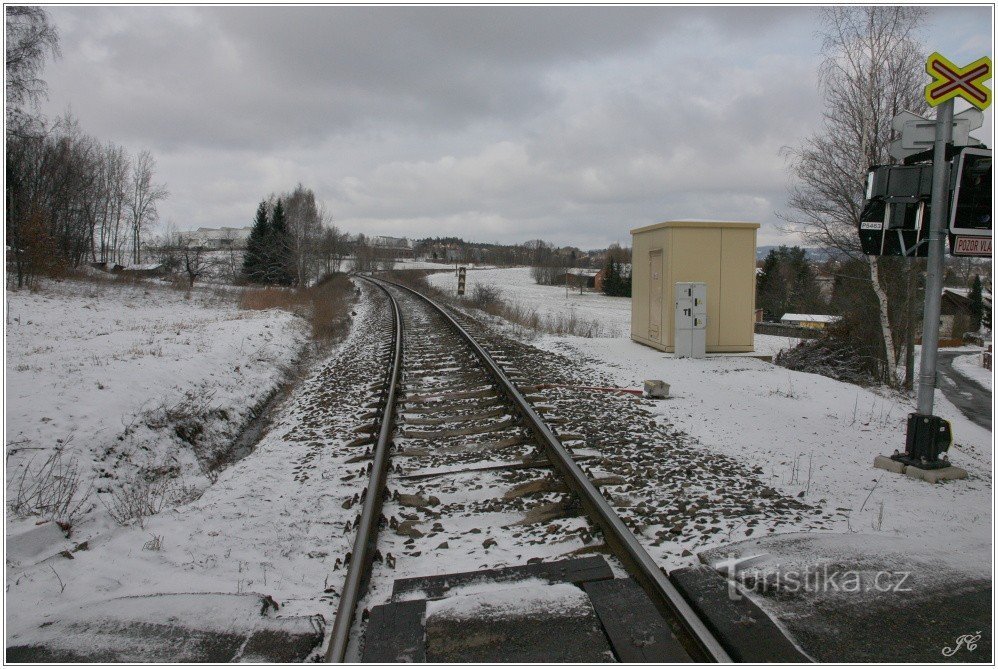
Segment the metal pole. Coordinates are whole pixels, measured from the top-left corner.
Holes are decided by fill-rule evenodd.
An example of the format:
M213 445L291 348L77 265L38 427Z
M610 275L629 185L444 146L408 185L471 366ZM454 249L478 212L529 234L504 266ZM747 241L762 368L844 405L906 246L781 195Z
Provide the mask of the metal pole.
M949 185L949 171L946 159L946 145L951 142L954 104L952 99L941 104L938 109L935 132L929 239L929 251L926 276L926 289L923 323L917 409L918 414L932 415L933 409L939 334L939 325L943 279L943 262L947 230Z

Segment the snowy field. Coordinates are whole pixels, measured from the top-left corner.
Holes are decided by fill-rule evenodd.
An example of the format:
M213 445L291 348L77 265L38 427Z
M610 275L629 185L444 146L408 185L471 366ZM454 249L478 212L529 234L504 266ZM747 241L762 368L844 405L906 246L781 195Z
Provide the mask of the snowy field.
M535 310L544 318L568 320L574 318L599 323L598 336L615 338L628 335L630 327L630 298L607 297L600 293L590 292L566 291L565 286L545 286L536 284L532 277L530 267L499 269L476 269L467 273L466 290L469 295L476 285L495 286L501 290L503 299L524 308ZM427 278L433 286L445 290L456 290L457 282L455 271L451 270L431 275Z
M341 445L355 437L353 417L373 393L332 409L327 398L348 363L374 350L369 344L358 346L358 331L352 330L282 404L268 431L247 457L219 472L216 482L186 501L172 500L153 516L121 526L93 521L73 528L70 535L52 523L36 525L34 518L7 523L7 644L51 643L64 648L66 641L51 632L85 622L104 606L160 593L186 593L175 620L202 629L226 629L232 622L230 608L217 605L194 621L183 618L199 603L198 593L274 593L279 604L278 619L321 614L331 620L343 573L339 560L349 549L353 535L342 528L357 512L342 501L361 492L366 477L342 476L359 465L343 463L357 452ZM51 395L66 394L57 407L73 413L78 436L73 442L80 459L86 457L88 442L100 446L119 432L118 415L141 415L150 394L167 402L186 388L216 388L216 401L223 397L248 403L280 379L280 368L291 362L304 338L304 328L284 312L242 312L224 304L187 304L181 293L144 294L141 288L126 296L124 314L116 314L106 294L99 304L86 287L63 285L41 294L10 294L12 318L32 313L30 326L47 333L54 349L88 350L116 318L115 330L124 342L100 351L105 356L136 341L155 350L151 358L137 350L111 366L81 367L81 384L67 384L52 374L35 373ZM139 605L139 619L162 623L161 597ZM86 386L95 378L108 388L120 387L116 404L87 396L99 393ZM26 400L15 402L18 425L44 429L29 420ZM373 320L367 300L357 305L355 323ZM144 662L168 659L150 642ZM367 390L380 362L355 384ZM92 325L81 324L79 310L96 312ZM73 354L47 364L72 365ZM172 449L171 440L161 434L159 446ZM43 322L34 314L52 312ZM95 418L106 410L107 420ZM8 391L12 400L21 391Z
M704 360L679 359L629 340L630 300L590 293L566 295L564 288L535 285L527 268L469 271L467 282L499 285L506 299L549 313L575 314L579 318L600 320L604 337L588 338L545 335L529 342L597 367L622 387L640 388L645 379L661 379L672 385L673 398L659 403L658 414L700 441L703 447L763 468L771 484L787 494L848 513L839 531L916 538L933 550L958 548L987 561L991 553L992 434L969 421L937 390L935 411L953 424L954 440L950 460L970 473L969 479L934 485L873 469L873 457L904 449L906 418L915 401L881 389L866 389L813 374L795 372L743 355L713 355ZM799 342L794 339L756 334L756 354L770 355ZM442 288L453 288L457 279L449 272L430 276L431 283Z
M68 508L44 510L45 500L28 500L16 511L23 516L34 510L74 524L87 521L106 525L120 493L140 479L159 479L177 495L193 496L210 484L202 466L221 447L229 445L250 417L252 408L273 393L300 352L309 332L303 320L281 310L253 311L239 309L232 291L196 290L190 294L151 284L128 285L111 282L43 282L39 290L6 292L6 456L7 500L17 506L19 497L29 497L31 483L47 471L57 477L72 474L81 484ZM84 501L92 480L92 494Z

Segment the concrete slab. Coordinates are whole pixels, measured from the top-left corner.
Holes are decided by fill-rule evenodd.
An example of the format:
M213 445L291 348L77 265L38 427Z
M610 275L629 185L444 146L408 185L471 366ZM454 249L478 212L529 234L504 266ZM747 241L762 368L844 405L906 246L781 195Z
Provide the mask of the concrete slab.
M713 569L704 566L675 570L670 573L670 579L698 614L718 637L734 661L752 663L805 663L810 661L757 604L730 588L728 580Z
M906 466L905 464L885 456L879 455L874 458L874 467L898 474L904 474Z
M935 483L946 480L957 480L967 478L968 474L966 470L953 466L937 469L923 469L912 466L908 466L905 471L905 475L913 478L922 480L931 483Z
M584 583L583 587L593 605L612 647L616 659L623 663L689 663L693 661L657 609L634 579L624 578Z
M534 563L503 568L482 570L471 572L398 579L393 584L392 598L397 601L404 599L432 599L445 596L451 589L486 584L513 583L527 579L539 579L549 583L582 583L586 581L609 579L613 578L613 573L604 559L598 556Z
M86 607L48 623L25 643L19 643L16 634L7 639L6 658L9 662L163 663L193 663L250 662L285 663L305 661L323 640L322 618L301 616L278 618L276 603L269 597L254 593L232 594L206 593L172 593L114 599Z
M373 607L365 634L365 639L362 663L382 664L403 662L410 663L426 663L424 621L426 610L426 600L409 600L401 602L394 602Z
M428 602L426 617L426 662L431 663L590 663L614 661L613 653L589 599L581 589L571 584L537 585L464 595Z
M658 399L665 399L669 398L670 389L670 385L660 380L645 380L643 387L644 393L646 397Z
M733 572L743 591L791 635L802 650L820 662L968 662L991 663L993 650L990 546L964 547L960 550L931 549L924 538L904 538L853 533L844 535L820 534L778 535L734 544L701 553L699 559L716 568L724 564Z

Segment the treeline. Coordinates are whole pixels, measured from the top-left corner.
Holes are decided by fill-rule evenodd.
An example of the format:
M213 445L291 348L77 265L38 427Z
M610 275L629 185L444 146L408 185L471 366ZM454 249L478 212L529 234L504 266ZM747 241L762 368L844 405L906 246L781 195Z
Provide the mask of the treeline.
M868 260L840 254L820 263L808 262L802 248L782 246L769 252L757 276L756 307L762 309L766 320L779 320L785 313L826 314L840 317L838 321L828 326L821 341L808 343L784 356L780 362L795 369L820 373L847 381L868 384L887 382L912 389L915 375L915 347L921 332L924 297L924 259L883 257L878 264L898 279L884 283L882 290L888 299L888 316L892 335L892 352L902 372L897 380L888 376L884 363L883 336L884 325L878 317L880 301L870 277ZM988 328L990 315L983 307L983 285L978 275L982 264L951 257L947 261L947 285L969 288L972 313L965 323L957 316L956 330L975 331L983 325ZM819 272L829 284L823 293L818 278Z
M760 272L757 272L756 293L756 307L762 309L764 319L778 321L785 313L826 313L828 305L822 296L815 272L806 257L805 248L781 246L770 251L765 258Z
M631 249L622 247L617 244L612 244L606 251L606 259L603 272L602 291L606 296L628 297L632 295Z
M557 247L542 240L532 240L523 245L532 251L528 262L531 266L531 274L536 283L543 285L554 285L571 269L593 269L606 268L607 272L615 272L615 277L611 284L614 295L630 295L630 273L625 268L631 262L631 249L615 243L602 250L582 251L574 246ZM604 293L607 288L604 282Z
M37 113L37 102L46 90L40 75L46 56L58 54L58 36L41 7L6 7L6 242L13 271L9 274L19 287L31 282L34 276L89 262L139 263L142 259L143 236L158 217L157 204L167 196L167 188L155 182L155 159L147 150L133 156L122 146L87 135L69 114L49 123Z
M294 190L259 202L242 263L242 278L250 283L285 286L307 286L322 275L339 271L342 260L348 249L348 236L329 223L325 208L317 199L312 189L299 184Z
M479 263L500 266L529 266L546 269L537 271L541 282L550 281L552 277L562 274L564 269L570 267L597 269L602 267L606 258L607 249L586 251L574 246L557 246L540 238L517 244L504 244L466 241L456 237L436 237L417 240L412 244L415 257L435 261L461 263Z

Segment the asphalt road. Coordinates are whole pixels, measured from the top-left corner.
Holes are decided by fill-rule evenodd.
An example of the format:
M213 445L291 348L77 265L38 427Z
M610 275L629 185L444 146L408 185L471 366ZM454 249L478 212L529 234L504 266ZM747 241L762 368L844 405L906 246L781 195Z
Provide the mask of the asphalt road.
M992 393L973 380L958 373L953 367L953 361L956 357L969 354L965 351L959 352L949 352L940 350L938 354L938 376L937 386L947 398L963 412L965 416L978 425L990 431L992 427L992 414L991 409Z

